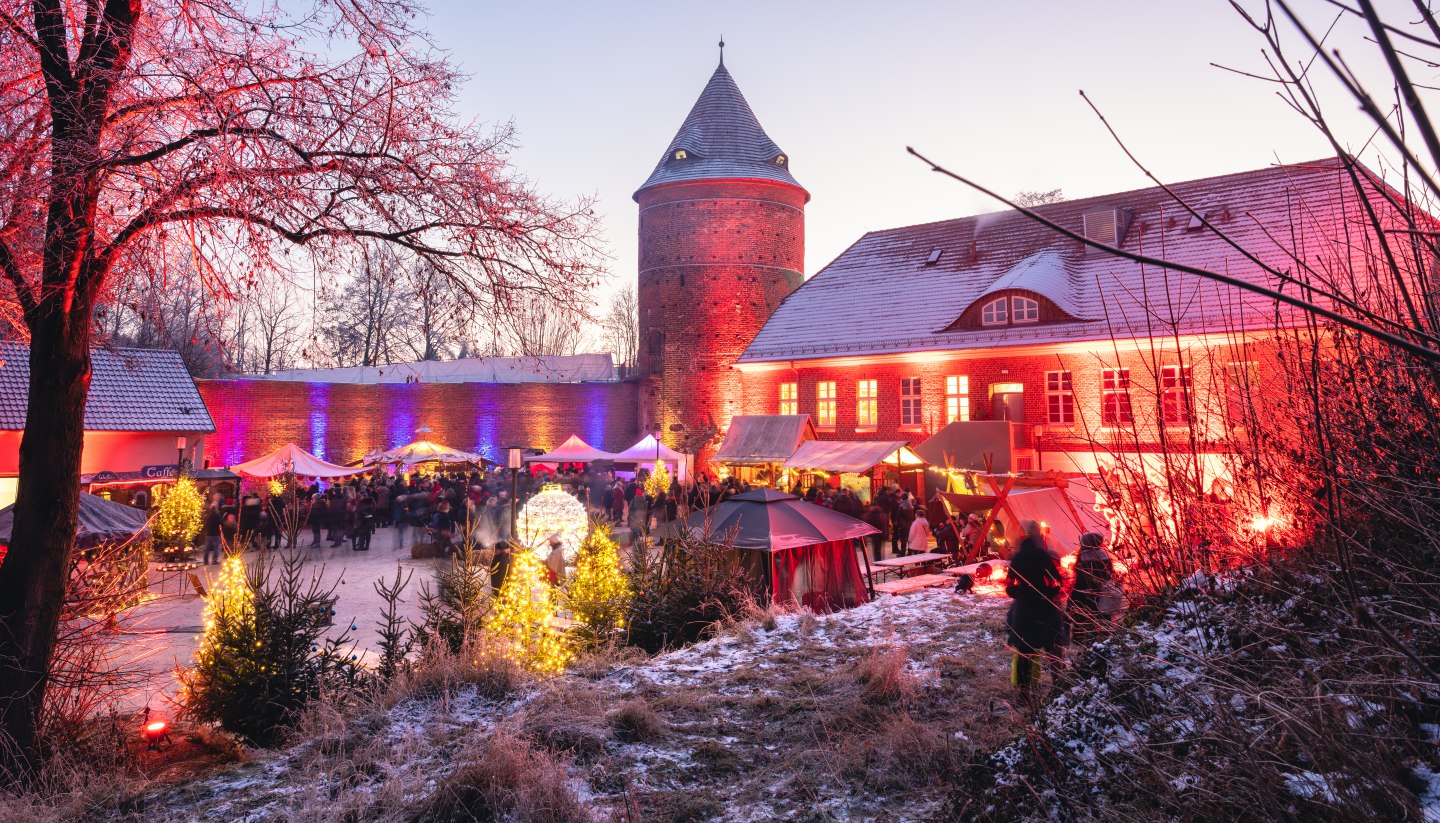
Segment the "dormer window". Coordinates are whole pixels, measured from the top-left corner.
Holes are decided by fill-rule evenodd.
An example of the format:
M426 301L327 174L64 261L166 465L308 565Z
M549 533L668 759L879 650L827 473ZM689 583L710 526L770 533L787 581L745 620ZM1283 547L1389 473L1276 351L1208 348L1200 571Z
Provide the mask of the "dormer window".
M982 307L981 318L982 325L987 326L1005 325L1008 321L1008 298L1000 297L987 303Z
M779 154L774 158L773 162L777 165L782 167L787 165L787 157L783 154Z
M1011 298L1011 315L1013 323L1034 323L1039 321L1039 306L1038 301L1027 297L1015 296Z
M683 149L678 149L673 154L672 159L679 161L688 159L688 152Z

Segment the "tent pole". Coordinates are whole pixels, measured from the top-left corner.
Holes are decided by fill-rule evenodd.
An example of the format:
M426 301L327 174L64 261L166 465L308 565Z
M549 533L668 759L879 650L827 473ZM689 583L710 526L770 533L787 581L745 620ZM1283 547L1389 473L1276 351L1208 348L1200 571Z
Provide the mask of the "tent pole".
M856 538L855 543L859 544L859 550L865 564L866 574L866 587L870 600L874 600L873 580L871 567L867 552L862 538Z

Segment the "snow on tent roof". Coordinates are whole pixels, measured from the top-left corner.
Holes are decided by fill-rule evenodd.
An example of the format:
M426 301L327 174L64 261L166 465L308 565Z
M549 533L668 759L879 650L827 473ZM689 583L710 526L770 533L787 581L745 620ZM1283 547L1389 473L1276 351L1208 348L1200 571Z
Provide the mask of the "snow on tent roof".
M816 440L816 433L808 415L741 415L733 417L724 440L713 459L716 463L736 465L782 463L791 456L803 441Z
M573 434L559 446L544 454L524 457L525 462L548 463L586 463L602 460L615 460L615 455L591 446L577 435Z
M1157 332L1193 334L1275 329L1277 323L1300 323L1300 313L1265 297L1186 273L1086 251L1082 245L1012 210L867 233L780 303L739 360L740 364L927 351L950 351L1152 336ZM1364 252L1347 234L1368 230L1350 204L1356 192L1335 159L1302 164L1280 166L1176 184L1169 189L1189 204L1198 204L1228 239L1211 230L1187 231L1191 214L1166 191L1157 187L1037 206L1036 213L1081 233L1085 214L1104 208L1127 209L1134 217L1123 247L1273 287L1275 278L1236 249L1231 240L1278 270L1294 270L1296 255L1321 271L1353 270ZM944 331L981 297L1007 285L1043 294L1076 320ZM935 248L955 250L926 265ZM875 306L887 306L884 323L875 323Z
M657 455L657 440L652 433L625 450L614 454L611 459L619 463L634 463L653 462ZM663 461L677 464L685 460L685 456L663 444L658 444L658 457Z
M144 511L85 492L80 492L78 518L76 530L77 548L87 548L101 543L126 540L149 529L149 519ZM14 504L0 510L0 543L8 543L14 527Z
M911 466L923 465L924 461L908 448L905 441L827 441L814 440L801 443L792 455L781 468L819 470L830 472L861 473L867 472L882 462L894 464L896 452L900 453L902 465Z
M466 358L447 361L422 361L381 366L322 369L296 369L281 371L268 375L251 375L248 379L299 382L368 384L391 383L554 383L611 381L616 377L612 356L608 353L561 356L491 357Z

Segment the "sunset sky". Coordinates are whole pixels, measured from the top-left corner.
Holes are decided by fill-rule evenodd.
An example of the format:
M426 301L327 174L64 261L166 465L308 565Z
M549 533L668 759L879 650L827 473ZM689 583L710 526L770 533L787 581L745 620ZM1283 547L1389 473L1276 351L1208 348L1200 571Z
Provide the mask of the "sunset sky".
M607 3L579 2L476 3L472 0L434 0L429 29L473 78L462 93L463 114L488 120L515 119L523 145L515 163L548 193L597 195L616 282L634 282L637 213L631 195L649 173L717 64L717 40L724 34L726 63L768 133L792 158L792 172L813 196L807 210L807 276L817 271L866 231L991 211L997 204L931 172L904 151L907 144L1003 193L1061 187L1070 199L1148 185L1076 92L1085 89L1142 159L1165 180L1175 181L1321 157L1329 151L1321 136L1276 98L1274 86L1211 66L1212 62L1263 73L1262 40L1224 0L1064 2L843 2ZM1332 37L1359 67L1373 64L1353 25L1342 24ZM1338 95L1333 106L1357 149L1370 136ZM1335 14L1320 0L1299 0L1322 32Z

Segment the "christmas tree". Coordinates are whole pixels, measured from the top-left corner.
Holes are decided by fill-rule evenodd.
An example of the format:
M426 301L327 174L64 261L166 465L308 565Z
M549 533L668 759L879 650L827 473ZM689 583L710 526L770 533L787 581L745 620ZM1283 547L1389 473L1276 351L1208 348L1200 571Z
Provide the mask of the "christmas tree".
M569 586L567 602L582 634L593 642L624 628L626 614L630 606L632 591L628 578L621 570L618 547L611 537L608 529L598 526L580 549L576 573Z
M185 548L201 529L204 499L190 478L181 477L160 497L158 510L151 527L154 538L163 548Z
M645 493L653 498L670 491L672 483L670 474L663 461L656 460L652 470L644 484Z
M557 610L555 590L549 586L545 567L532 551L516 551L488 621L487 629L506 655L520 665L538 674L548 675L561 673L573 657L568 637L551 624Z

